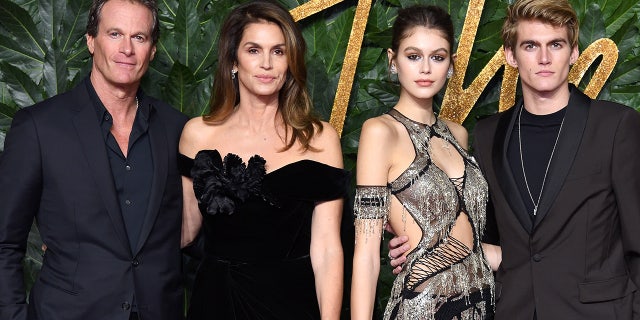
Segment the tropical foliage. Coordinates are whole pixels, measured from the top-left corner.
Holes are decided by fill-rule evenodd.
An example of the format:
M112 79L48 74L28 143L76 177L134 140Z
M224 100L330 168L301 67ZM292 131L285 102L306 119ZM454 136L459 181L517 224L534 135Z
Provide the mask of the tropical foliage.
M84 35L90 0L40 0L0 0L0 150L13 115L19 109L70 89L87 74L90 66L90 57L85 44ZM239 1L223 0L159 0L161 27L161 35L156 56L142 85L145 91L170 103L189 116L197 116L206 111L212 83L212 75L217 62L217 46L220 24L226 14ZM354 169L360 126L365 119L383 113L395 103L398 91L396 85L388 77L385 50L390 44L390 28L399 8L419 3L440 5L451 13L457 35L461 32L467 11L468 0L374 0L370 11L352 90L342 137L345 164L348 169ZM571 0L581 20L580 50L601 37L611 38L619 48L619 61L598 98L612 100L638 108L640 104L640 44L638 15L640 4L638 0ZM318 113L328 121L334 99L358 1L346 1L299 21L308 45L307 63L310 91ZM491 0L485 2L464 85L470 83L501 46L499 32L508 0ZM498 73L490 82L464 123L471 132L477 118L498 111L500 77ZM32 280L38 269L40 242L34 229L25 263L31 271L26 277ZM383 269L380 292L383 297L388 291L390 271ZM286 8L295 8L305 1L279 0ZM580 86L585 87L595 66L587 72ZM442 93L435 101L442 102Z

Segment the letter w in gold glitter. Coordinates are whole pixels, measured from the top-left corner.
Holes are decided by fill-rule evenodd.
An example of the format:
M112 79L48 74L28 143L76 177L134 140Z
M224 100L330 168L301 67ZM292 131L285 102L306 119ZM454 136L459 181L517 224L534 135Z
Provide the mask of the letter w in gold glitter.
M500 94L499 111L503 111L511 107L515 102L515 97L518 74L517 69L511 67L506 63L503 48L499 48L495 55L466 89L462 88L471 53L484 5L484 0L470 0L468 7L457 53L456 66L456 74L449 80L443 101L440 116L460 124L464 121L488 83L496 74L500 68L505 67ZM372 0L358 0L357 6L343 65L331 114L330 123L341 136L358 60L370 9L372 5ZM597 40L586 48L570 71L569 82L577 85L598 56L602 55L603 59L586 88L585 93L592 98L596 97L612 72L618 57L618 49L614 42L606 38ZM312 0L289 11L296 21L300 20L330 7L344 0Z

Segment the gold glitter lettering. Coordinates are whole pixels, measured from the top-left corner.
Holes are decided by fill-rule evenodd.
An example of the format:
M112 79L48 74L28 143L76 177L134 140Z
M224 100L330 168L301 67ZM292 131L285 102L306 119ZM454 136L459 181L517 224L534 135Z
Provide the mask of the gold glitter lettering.
M346 51L340 76L329 122L335 128L340 136L342 133L347 108L354 80L356 68L360 53L372 0L359 0L357 6ZM330 1L322 0L308 2L289 11L296 21L302 19L343 1L339 0Z
M457 57L455 64L456 71L453 77L449 80L443 101L440 116L446 119L460 123L464 121L489 82L501 67L505 66L501 87L499 106L499 111L507 110L515 104L518 71L506 63L503 48L500 48L466 90L462 87L485 0L471 0L469 5L458 48ZM569 75L569 82L578 85L583 76L598 56L603 55L603 59L585 90L585 94L592 98L596 97L604 85L614 68L618 57L618 49L614 42L605 38L594 42L586 49L572 68Z
M605 38L601 38L594 42L585 49L571 69L569 75L569 81L577 86L586 72L599 55L603 56L602 60L584 91L586 95L593 99L595 99L605 84L612 72L618 59L618 47L611 39Z
M463 84L466 73L484 5L484 0L470 0L458 48L454 76L449 80L445 93L440 113L440 117L459 123L464 121L489 82L503 66L504 73L500 90L499 111L506 110L515 104L518 70L506 64L503 47L499 49L489 62L467 88L463 90ZM341 135L352 88L357 64L370 10L372 5L372 0L358 0L357 6L338 84L329 122ZM578 85L584 75L597 58L602 54L603 58L591 79L584 92L592 98L596 97L604 85L614 68L618 58L618 48L612 40L604 38L594 42L584 50L569 73L569 82ZM344 0L312 0L289 11L296 21L303 19L343 1Z

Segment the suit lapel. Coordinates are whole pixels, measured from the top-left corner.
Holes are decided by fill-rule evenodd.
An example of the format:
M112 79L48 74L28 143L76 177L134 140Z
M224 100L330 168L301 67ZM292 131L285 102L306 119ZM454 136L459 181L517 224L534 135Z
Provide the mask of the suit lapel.
M504 112L500 117L496 130L493 143L494 147L492 156L494 168L503 194L513 212L523 227L530 233L533 228L533 224L524 204L513 176L507 157L507 151L516 118L517 112L522 106L522 100L516 106Z
M83 81L83 83L74 88L74 92L71 96L78 97L74 102L72 107L76 113L72 120L85 157L96 186L97 192L102 198L104 206L114 226L116 235L128 253L130 248L126 231L115 189L105 144L97 118L96 112Z
M152 155L153 163L153 176L149 201L141 231L134 255L139 252L146 240L157 218L165 189L167 177L169 152L167 142L167 138L165 133L163 124L157 115L153 105L149 105L149 125L148 132ZM142 103L151 103L142 96Z
M536 228L548 213L558 194L570 170L581 142L582 137L588 118L590 99L571 84L571 93L569 103L565 114L565 118L556 149L551 162L546 182L543 188L542 195L538 209L535 224Z

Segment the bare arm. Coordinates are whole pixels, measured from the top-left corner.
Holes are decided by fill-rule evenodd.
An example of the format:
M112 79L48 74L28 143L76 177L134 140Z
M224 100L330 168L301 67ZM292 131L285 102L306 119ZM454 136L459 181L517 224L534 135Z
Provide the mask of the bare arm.
M310 255L315 279L316 291L322 319L339 319L341 310L343 289L343 273L344 261L343 250L340 235L340 227L342 215L343 199L337 199L316 204L313 215L312 222ZM339 168L343 168L341 148L338 135L330 125L326 124L321 136L316 138L318 147L322 150L318 157L321 162Z
M198 205L193 188L193 182L191 178L182 176L183 194L183 213L182 220L181 243L181 247L183 248L193 243L199 233L202 223L202 216L199 210Z
M335 200L317 204L313 214L311 244L310 254L315 277L316 291L322 319L339 319L342 304L343 282L343 273L344 259L340 235L340 226L342 210L342 200Z
M199 210L197 200L194 192L192 179L188 177L182 176L183 196L183 213L182 220L181 247L185 247L189 245L196 239L202 224L202 216ZM188 157L193 159L198 151L197 133L196 125L201 119L191 119L185 126L182 133L179 145L179 152Z
M351 294L351 318L355 320L362 319L372 319L376 288L380 267L380 243L382 236L384 219L376 219L363 217L361 212L356 211L355 229L356 227ZM389 156L392 136L391 131L380 119L373 119L367 120L363 126L358 149L357 174L357 186L386 186L388 179L388 174L390 166L390 160Z
M485 257L489 263L491 267L492 271L497 271L501 262L502 258L502 254L501 247L499 246L486 243L482 243L482 249L484 253Z

